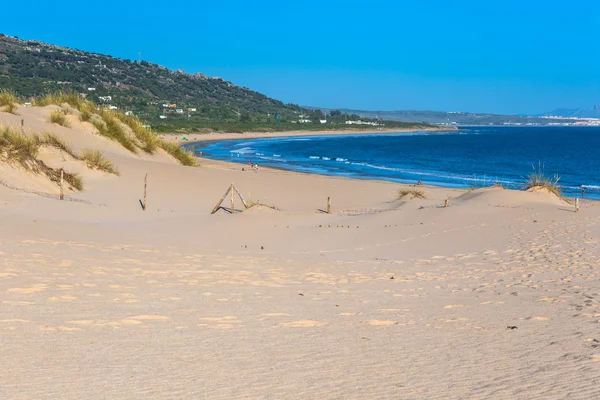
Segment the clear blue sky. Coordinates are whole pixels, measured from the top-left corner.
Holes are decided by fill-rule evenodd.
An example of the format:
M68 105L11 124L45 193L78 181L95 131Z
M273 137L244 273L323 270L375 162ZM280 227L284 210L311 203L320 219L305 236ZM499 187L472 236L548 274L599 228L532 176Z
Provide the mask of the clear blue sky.
M600 101L600 1L476 0L390 0L270 1L166 1L144 0L95 2L64 0L57 4L46 0L31 0L25 3L12 0L2 5L3 15L0 33L131 59L142 53L142 59L172 68L220 77L286 102L335 108L343 107L373 110L410 109L510 113L541 113L558 107L589 108Z

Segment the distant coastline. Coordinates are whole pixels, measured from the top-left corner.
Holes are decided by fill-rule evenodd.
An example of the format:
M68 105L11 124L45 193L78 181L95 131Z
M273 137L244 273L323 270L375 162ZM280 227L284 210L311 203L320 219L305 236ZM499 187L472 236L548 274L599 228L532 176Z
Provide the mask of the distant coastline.
M456 131L460 128L453 126L433 127L425 129L405 129L381 128L374 130L360 129L301 131L265 132L224 133L215 132L213 133L190 133L186 134L178 133L166 133L158 135L164 140L174 142L182 145L190 145L196 143L211 142L229 140L242 140L277 137L325 136L348 135L371 135L420 132L435 132Z

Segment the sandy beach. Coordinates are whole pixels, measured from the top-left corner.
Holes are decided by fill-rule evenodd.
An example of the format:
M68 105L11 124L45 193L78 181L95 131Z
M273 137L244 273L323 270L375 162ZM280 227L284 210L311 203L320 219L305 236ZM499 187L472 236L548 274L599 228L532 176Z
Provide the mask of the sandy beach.
M498 187L469 191L421 186L425 199L397 198L402 185L389 182L355 180L264 169L242 171L240 165L200 159L201 167L183 167L162 150L153 155L132 153L95 131L92 125L70 114L71 128L46 122L53 107L18 107L18 116L0 111L0 124L19 128L23 119L26 134L55 133L75 149L97 148L120 169L120 177L90 169L56 149L41 149L39 156L47 165L80 173L86 186L82 192L67 191L66 201L59 201L57 184L0 160L0 348L3 371L0 397L7 399L138 399L591 399L600 397L600 203L583 199L580 210L549 193L506 190ZM246 210L238 197L232 214L229 196L215 215L210 212L232 183L247 201L259 204ZM252 134L188 135L189 141L261 137ZM146 211L140 208L146 173L148 185ZM333 213L324 213L329 196Z

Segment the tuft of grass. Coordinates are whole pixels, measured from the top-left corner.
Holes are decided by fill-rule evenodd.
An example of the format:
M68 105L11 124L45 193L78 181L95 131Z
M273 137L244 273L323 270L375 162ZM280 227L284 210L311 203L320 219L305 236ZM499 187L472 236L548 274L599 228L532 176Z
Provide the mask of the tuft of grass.
M85 110L81 111L81 112L79 117L80 121L88 121L91 119L92 115L91 111Z
M14 93L8 90L3 89L1 90L0 91L0 107L6 106L10 104L17 103L17 99Z
M560 185L559 186L560 177L557 173L552 176L547 175L544 170L544 166L539 163L537 169L532 164L533 171L527 177L525 189L527 190L537 188L542 188L547 190L559 197L562 197L562 189Z
M139 142L139 147L145 152L149 154L153 154L157 149L159 145L159 140L156 134L151 130L145 127L141 121L135 116L131 115L127 116L122 113L116 113L115 115L120 121L128 126L132 131L136 137Z
M100 115L102 123L97 120L93 120L92 123L98 130L100 134L117 141L125 148L133 153L136 153L136 147L134 142L128 135L120 120L113 112L107 111L102 111Z
M0 90L0 107L4 107L4 111L9 113L16 114L16 110L18 101L14 93L10 91L2 89L4 90Z
M53 123L66 127L70 127L71 126L70 122L66 117L64 110L60 109L56 109L51 112L50 117L50 122Z
M401 188L403 189L399 189L396 200L399 200L404 198L407 197L411 199L426 199L426 195L425 194L422 190L414 188Z
M63 170L63 179L73 188L79 191L83 190L84 185L83 184L83 180L81 176L77 173L71 173ZM52 181L59 183L60 181L60 169L51 169L46 167L47 171L46 172L49 176Z
M36 158L43 141L37 136L29 136L10 128L0 128L0 157L10 162L16 162L29 171L46 175L51 180L58 183L60 180L60 169L52 169ZM83 189L83 181L80 175L63 171L64 179L70 186L79 191Z
M53 93L48 93L39 98L35 98L33 102L35 106L40 106L57 105L61 106L66 103L75 109L80 110L85 103L91 103L83 98L77 93L72 91L60 91Z
M105 157L101 151L97 150L86 149L81 152L80 159L85 162L88 168L99 170L119 176L120 174L117 168L107 159Z
M46 132L44 132L41 140L41 144L48 146L53 147L65 152L76 159L80 158L75 153L69 144L64 141L63 139L53 134Z
M198 166L197 160L192 153L182 148L175 143L159 140L158 145L164 150L179 161L182 165L187 166Z
M2 129L0 137L0 150L7 159L19 161L24 166L26 162L36 158L39 150L40 144L39 136L27 136L10 128L6 127Z

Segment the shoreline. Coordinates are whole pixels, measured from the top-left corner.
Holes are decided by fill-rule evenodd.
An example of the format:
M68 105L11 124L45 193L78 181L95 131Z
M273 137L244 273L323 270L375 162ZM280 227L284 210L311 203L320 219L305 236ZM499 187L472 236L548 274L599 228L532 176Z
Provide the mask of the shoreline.
M437 129L392 129L390 128L373 130L369 129L332 131L330 130L308 131L261 132L231 133L186 134L160 134L159 137L166 141L175 142L181 145L185 144L187 145L204 142L214 142L234 140L242 140L266 138L300 137L311 136L333 136L356 135L368 135L397 134L421 132L437 132L454 131L459 129L453 127L446 127ZM188 140L183 140L184 136Z

